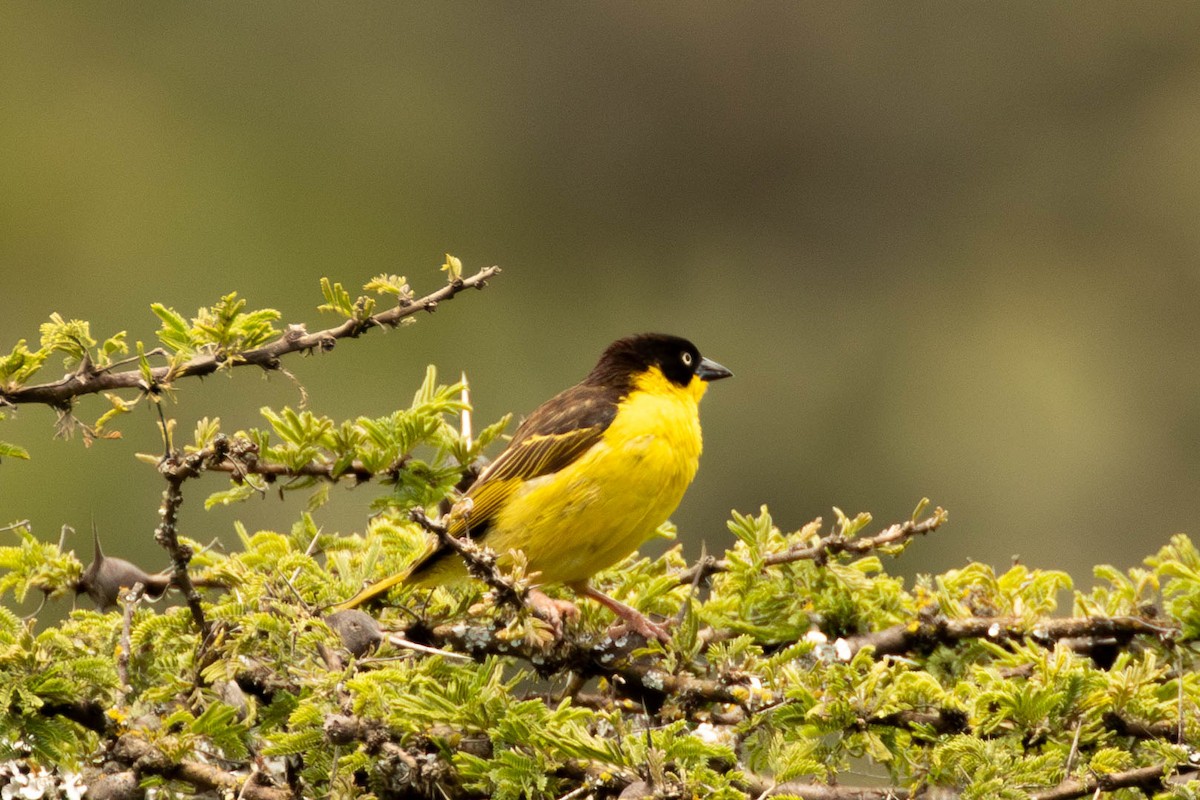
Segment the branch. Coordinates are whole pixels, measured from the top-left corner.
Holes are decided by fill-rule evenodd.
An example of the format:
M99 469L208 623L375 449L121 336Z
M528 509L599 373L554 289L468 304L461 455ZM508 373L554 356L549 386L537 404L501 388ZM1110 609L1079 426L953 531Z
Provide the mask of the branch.
M95 700L76 700L72 701L46 702L38 708L38 712L44 716L60 716L98 734L105 735L111 731L111 721L106 712L106 706Z
M409 513L410 518L427 531L437 536L439 543L455 551L465 562L468 572L474 577L486 583L496 595L498 601L519 611L526 609L537 611L528 601L529 590L501 571L497 566L495 554L489 549L471 540L468 536L458 537L451 535L444 523L430 519L421 507L416 507Z
M849 539L837 533L832 533L807 546L794 546L782 552L772 554L763 558L763 566L768 567L805 560L812 560L823 564L830 556L842 553L862 554L878 549L903 543L916 536L933 532L947 520L949 514L939 506L930 516L922 520L894 524L874 536ZM729 559L704 559L678 576L678 585L690 584L714 574L728 571L733 567Z
M0 391L0 404L39 403L62 409L67 408L76 397L103 392L133 388L148 391L180 378L212 374L223 367L255 365L268 370L280 369L281 356L301 351L331 350L339 339L356 337L374 327L394 327L404 318L422 311L433 312L440 302L448 301L467 288L483 288L488 280L500 272L499 267L493 266L481 270L472 276L451 282L422 298L410 301L364 319L349 319L337 326L309 334L303 325L290 325L279 338L263 346L237 354L232 358L224 353L213 353L197 356L181 365L156 367L150 370L150 386L146 385L140 368L116 372L95 368L87 358L79 370L54 382Z
M178 510L183 501L182 484L188 479L197 476L211 464L223 462L230 453L230 439L218 434L210 446L194 453L183 455L176 452L165 455L159 465L159 471L167 479L167 486L160 509L161 521L155 532L155 540L168 551L172 562L172 583L182 592L203 640L208 640L212 628L204 616L201 597L188 572L188 565L193 555L191 548L180 543L178 536Z
M1137 617L1089 617L1050 619L1039 622L1030 627L1020 620L1009 617L975 617L956 619L938 617L931 620L899 624L883 630L839 639L834 648L843 660L848 660L865 647L874 647L876 656L896 655L918 650L929 650L938 645L951 645L964 639L981 638L998 641L1031 639L1046 645L1069 639L1072 647L1090 647L1099 639L1129 639L1136 635L1151 635L1168 641L1179 635L1179 629Z
M167 779L186 782L202 791L224 790L227 795L253 800L291 800L292 794L287 790L258 783L253 774L248 776L231 773L209 764L184 759L174 762L149 742L133 734L126 734L117 741L113 749L115 759L132 767L129 772L103 776L102 781L105 786L104 796L116 800L132 800L143 796L144 791L139 785L138 777L145 775L157 775Z
M1035 792L1030 795L1031 800L1068 800L1121 789L1134 788L1139 789L1149 796L1162 790L1168 777L1173 775L1180 776L1194 773L1200 770L1200 766L1185 763L1172 767L1162 764L1132 769L1124 772L1093 775L1083 779L1067 779L1051 789L1040 792Z
M1030 793L1031 800L1069 800L1125 789L1141 789L1147 796L1162 790L1169 779L1195 773L1200 770L1200 765L1182 764L1172 767L1163 763L1116 773L1089 776L1085 779L1067 779L1054 787L1043 791ZM860 787L845 785L806 784L793 782L778 785L765 782L760 778L751 777L747 786L752 796L765 798L784 794L810 800L889 800L916 797L927 797L949 800L963 796L958 790L948 787L940 787L915 794L909 790L898 787Z
M131 637L132 619L137 607L141 600L145 586L139 581L126 593L122 593L123 615L119 649L117 654L116 665L119 685L117 691L117 708L125 705L127 691L130 685L129 674L129 663L131 648Z
M449 646L480 660L487 655L514 657L526 661L541 674L550 675L573 671L585 677L604 676L622 693L640 699L671 697L682 702L693 701L734 704L744 707L756 705L766 698L754 696L746 686L727 683L719 679L700 678L685 672L671 673L659 667L657 660L631 657L644 644L639 637L604 638L600 643L580 642L570 638L562 638L549 649L525 641L512 641L501 638L492 627L457 624L439 625L428 632L432 643L442 647Z
M270 482L279 478L304 478L313 477L334 482L344 477L351 477L358 483L368 482L379 474L398 475L402 464L375 474L358 460L335 474L332 465L312 461L297 467L290 467L284 464L272 463L263 463L249 459L237 461L226 460L209 466L209 471L229 473L235 476L250 474L263 476Z
M1106 728L1122 736L1127 736L1137 739L1159 739L1179 743L1179 723L1166 720L1151 722L1129 719L1110 711L1104 715L1103 720Z
M758 783L750 785L750 794L755 797L767 798L782 795L802 798L802 800L906 800L914 795L908 790L897 787L867 787L847 785L805 784L795 782L788 782L779 785ZM954 792L953 797L959 796ZM946 795L939 795L941 799Z

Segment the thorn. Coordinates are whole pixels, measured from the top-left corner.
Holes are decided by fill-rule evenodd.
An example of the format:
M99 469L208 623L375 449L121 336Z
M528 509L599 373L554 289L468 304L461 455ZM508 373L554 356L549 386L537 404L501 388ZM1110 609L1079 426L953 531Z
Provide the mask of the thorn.
M468 448L470 448L473 440L472 421L468 379L464 370L461 374L462 389L461 394L461 401L464 407L461 413L461 434L466 443Z

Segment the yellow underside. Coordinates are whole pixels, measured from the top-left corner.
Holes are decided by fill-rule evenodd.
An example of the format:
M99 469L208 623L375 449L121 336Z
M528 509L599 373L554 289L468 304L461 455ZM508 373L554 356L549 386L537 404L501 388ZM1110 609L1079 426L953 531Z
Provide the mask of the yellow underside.
M499 554L502 567L512 562L508 551L521 550L526 555L529 573L538 572L540 584L578 584L635 551L676 509L697 470L702 445L697 406L707 384L696 377L684 388L668 382L656 368L637 380L602 439L574 463L558 472L527 482L497 514L482 542ZM461 559L453 556L420 577L417 585L432 586L459 580L466 575Z

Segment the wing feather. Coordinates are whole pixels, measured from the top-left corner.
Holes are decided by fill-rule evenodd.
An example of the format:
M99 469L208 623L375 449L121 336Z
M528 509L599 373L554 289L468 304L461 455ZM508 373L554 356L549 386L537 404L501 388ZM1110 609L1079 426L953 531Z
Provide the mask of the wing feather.
M573 463L600 440L616 414L620 393L608 387L580 383L544 403L520 426L506 449L483 472L467 492L458 512L451 515L449 532L457 537L466 533L474 540L483 537L498 512L526 481L552 474ZM415 565L409 577L416 578L453 552L448 548L437 547Z

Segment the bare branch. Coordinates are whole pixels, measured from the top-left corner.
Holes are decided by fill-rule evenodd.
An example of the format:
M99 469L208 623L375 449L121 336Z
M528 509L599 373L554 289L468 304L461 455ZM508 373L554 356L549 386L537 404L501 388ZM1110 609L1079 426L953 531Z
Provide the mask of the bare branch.
M407 302L362 320L350 319L337 326L309 334L302 325L292 325L277 339L261 347L239 353L232 359L220 352L197 356L182 365L157 367L150 370L151 386L146 386L140 368L115 372L110 369L97 369L87 361L75 372L53 382L19 387L8 391L0 390L0 404L38 403L61 409L68 408L75 398L85 395L124 389L154 390L181 378L211 374L226 366L256 366L269 370L280 369L279 361L282 356L301 351L326 351L333 348L339 339L356 337L372 328L396 326L403 319L423 311L432 312L439 303L450 300L466 288L483 288L488 280L500 272L499 267L493 266L481 270L470 277L451 282L424 297Z

